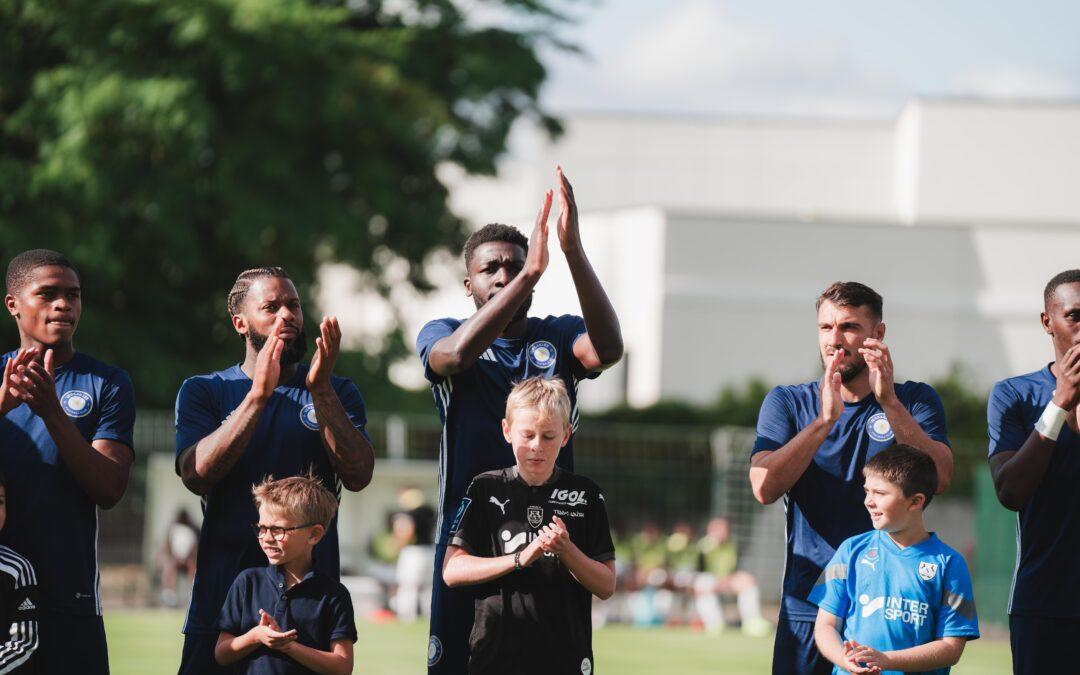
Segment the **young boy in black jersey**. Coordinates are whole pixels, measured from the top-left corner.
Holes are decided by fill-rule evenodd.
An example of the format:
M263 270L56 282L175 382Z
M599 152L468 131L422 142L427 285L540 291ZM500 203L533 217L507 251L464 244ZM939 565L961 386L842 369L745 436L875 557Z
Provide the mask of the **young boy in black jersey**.
M0 546L0 626L10 626L6 642L0 642L0 674L26 674L36 672L33 656L38 646L38 589L34 569L28 560L6 546ZM6 481L0 473L0 531L6 522Z
M474 624L470 640L470 675L499 674L588 675L594 671L591 637L591 597L610 598L615 588L615 555L600 487L590 480L555 467L556 458L570 436L570 403L565 385L557 378L532 377L515 386L508 397L502 426L505 438L512 445L517 465L506 469L482 473L472 481L451 525L451 543L442 570L447 586L477 585Z

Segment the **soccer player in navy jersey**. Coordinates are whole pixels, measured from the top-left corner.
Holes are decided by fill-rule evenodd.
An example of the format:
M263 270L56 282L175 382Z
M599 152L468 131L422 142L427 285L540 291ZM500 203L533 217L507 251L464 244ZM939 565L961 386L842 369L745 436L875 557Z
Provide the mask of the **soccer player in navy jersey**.
M252 485L270 475L278 479L312 472L339 496L341 487L357 492L370 482L374 465L373 450L365 432L366 412L359 390L350 380L332 375L342 336L336 317L323 317L310 365L299 363L307 348L299 293L282 267L264 267L241 272L229 294L227 307L234 328L245 344L244 361L225 370L186 379L178 393L176 405L176 469L188 489L204 498L204 514L191 602L184 628L185 640L179 673L222 673L213 656L218 634L217 620L230 586L243 569L265 565L265 557L251 528L259 516L250 497ZM314 549L313 567L336 581L340 574L336 516Z
M988 404L989 463L998 499L1005 507L1018 513L1018 558L1008 606L1014 672L1023 675L1064 670L1062 650L1080 641L1080 576L1076 571L1076 554L1080 547L1080 428L1077 422L1077 406L1080 401L1080 269L1060 272L1045 287L1041 324L1051 339L1055 359L1038 371L1006 379L994 385Z
M468 658L468 641L473 619L473 592L466 588L449 589L440 574L449 539L449 523L473 477L481 473L514 465L514 454L503 436L501 422L507 398L513 384L535 375L557 376L567 383L572 405L571 428L577 430L577 383L593 377L622 358L623 344L617 316L581 245L576 201L570 184L559 167L556 171L561 211L556 229L574 281L583 316L528 317L533 290L548 266L548 219L553 193L548 190L529 240L509 225L490 224L473 233L463 249L467 275L464 281L465 292L474 302L477 310L469 319L437 319L425 325L417 338L417 348L443 424L440 452L440 498L428 652L429 673L443 675L466 673ZM558 465L569 471L573 470L572 438L559 455Z
M774 646L772 673L828 674L833 665L816 651L813 633L818 608L806 599L825 565L845 539L871 530L871 520L863 504L862 468L868 459L895 442L914 446L932 457L938 473L938 493L944 490L952 476L952 453L948 445L944 412L939 397L929 385L913 381L894 383L892 356L885 342L881 295L859 282L834 282L817 299L819 349L825 372L820 382L776 387L766 396L759 415L749 477L755 498L764 505L786 498L786 558L781 609Z
M5 306L19 329L20 348L3 356L4 372L0 390L0 470L6 475L10 518L0 540L30 560L36 572L41 594L39 613L40 640L36 658L37 673L108 673L109 665L98 583L97 538L98 508L111 508L124 496L134 455L132 438L135 413L133 389L128 373L75 350L73 339L82 311L81 279L71 262L58 252L37 248L15 256L7 268Z

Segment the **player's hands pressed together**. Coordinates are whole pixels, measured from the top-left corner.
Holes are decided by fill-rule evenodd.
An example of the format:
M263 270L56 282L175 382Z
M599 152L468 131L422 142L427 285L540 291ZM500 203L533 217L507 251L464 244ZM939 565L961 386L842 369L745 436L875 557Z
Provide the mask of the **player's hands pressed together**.
M251 395L265 401L270 398L278 384L281 371L280 359L285 343L280 335L285 321L279 317L275 322L267 340L257 357L252 380Z
M545 194L538 216L529 240L529 246L523 271L531 276L540 277L546 270L549 263L548 245L549 231L548 219L552 203L553 192L549 189Z
M520 563L522 567L529 567L545 553L541 540L538 536L525 547L522 551L520 558Z
M14 367L6 382L7 386L14 398L27 404L34 413L43 419L65 415L56 394L53 364L54 353L52 349L46 349L42 362L29 360Z
M820 391L821 409L819 415L822 420L831 426L843 414L844 404L841 393L841 375L839 371L839 367L845 353L842 348L838 348L828 362L819 387Z
M867 338L858 350L866 362L869 372L869 379L872 390L879 403L888 403L895 397L893 364L888 346L880 340L872 338Z
M320 325L320 337L316 338L316 351L312 358L306 380L306 384L309 390L321 389L327 392L331 387L331 376L339 354L342 334L337 317L324 317Z
M853 673L880 673L884 670L892 669L892 663L887 654L879 651L867 645L861 645L854 641L844 641L845 658L850 666L849 670Z
M582 247L579 228L578 211L572 187L559 165L556 169L556 174L558 183L560 212L557 223L557 232L561 248L564 254L580 253Z
M0 383L0 418L23 403L15 394L11 386L11 379L20 366L26 366L36 358L39 351L35 348L22 348L5 363L2 379Z
M251 629L250 633L252 637L265 646L276 651L287 651L296 642L298 632L294 629L287 631L283 631L271 615L260 609L260 620L258 625Z
M573 545L570 539L568 530L564 522L557 516L553 516L552 523L546 525L539 530L537 541L541 542L542 550L558 555L562 555L568 552L569 548Z

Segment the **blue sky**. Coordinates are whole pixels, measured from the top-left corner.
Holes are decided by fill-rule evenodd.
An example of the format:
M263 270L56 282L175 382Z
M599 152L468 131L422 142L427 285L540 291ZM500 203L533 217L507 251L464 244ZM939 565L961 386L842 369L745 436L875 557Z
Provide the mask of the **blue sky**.
M566 5L580 19L562 33L588 51L587 59L551 51L544 53L551 77L542 95L551 109L656 112L760 112L802 114L887 114L898 111L904 100L917 95L1080 100L1080 2L1041 0L1008 3L1002 0L738 0L587 0Z

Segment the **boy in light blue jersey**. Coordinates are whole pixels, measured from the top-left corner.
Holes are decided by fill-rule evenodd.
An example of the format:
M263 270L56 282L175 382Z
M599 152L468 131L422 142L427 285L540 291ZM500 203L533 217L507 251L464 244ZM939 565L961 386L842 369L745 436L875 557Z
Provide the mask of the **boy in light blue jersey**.
M883 673L926 672L944 675L958 662L967 640L980 637L970 577L964 558L926 530L922 513L937 489L937 473L933 460L920 450L900 443L876 455L864 466L866 506L875 530L845 540L822 572L808 599L819 607L814 636L820 653L834 664L833 673Z

